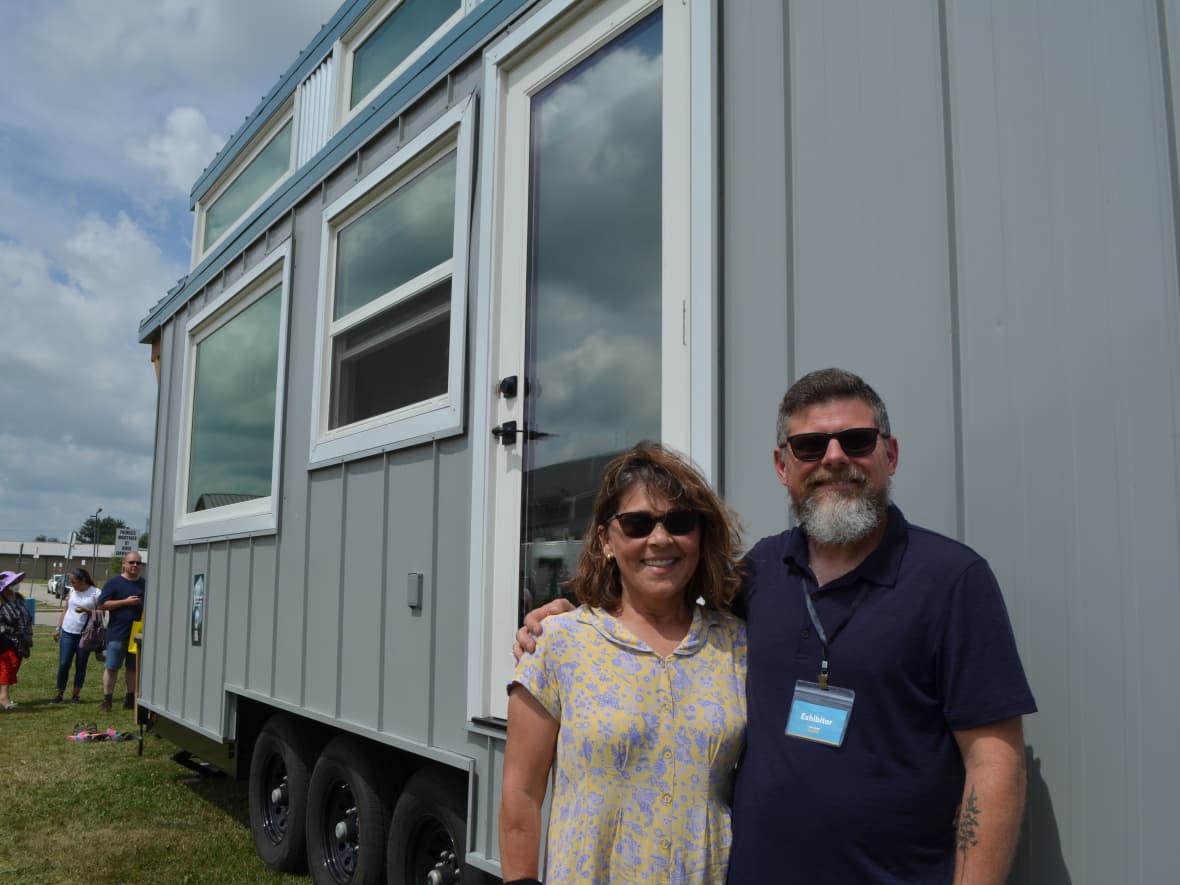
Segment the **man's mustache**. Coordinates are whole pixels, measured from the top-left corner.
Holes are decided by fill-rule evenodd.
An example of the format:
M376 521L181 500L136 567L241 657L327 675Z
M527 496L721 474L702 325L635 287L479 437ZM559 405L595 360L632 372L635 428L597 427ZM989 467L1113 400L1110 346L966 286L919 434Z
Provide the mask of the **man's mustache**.
M806 491L811 491L825 484L836 482L851 482L862 486L866 484L868 479L867 474L854 466L850 466L837 470L824 469L818 470L807 478L805 485Z

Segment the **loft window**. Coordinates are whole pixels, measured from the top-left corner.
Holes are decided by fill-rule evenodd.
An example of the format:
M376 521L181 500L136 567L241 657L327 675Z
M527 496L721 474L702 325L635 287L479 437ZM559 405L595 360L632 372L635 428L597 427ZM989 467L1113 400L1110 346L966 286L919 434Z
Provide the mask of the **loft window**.
M462 0L403 0L388 6L386 11L373 17L350 42L355 47L348 55L347 108L350 112L377 90L390 82L414 60L452 23L461 15Z
M288 112L264 136L255 150L247 155L248 159L242 164L225 185L216 190L199 214L200 232L198 257L206 252L223 237L290 173L292 164L293 116Z

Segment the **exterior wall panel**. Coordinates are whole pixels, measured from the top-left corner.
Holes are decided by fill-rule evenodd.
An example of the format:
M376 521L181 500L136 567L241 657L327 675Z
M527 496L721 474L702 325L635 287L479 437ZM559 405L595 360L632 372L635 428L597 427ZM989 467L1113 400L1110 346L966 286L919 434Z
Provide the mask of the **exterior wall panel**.
M384 603L381 620L374 622L383 626L379 697L382 729L400 733L407 739L426 744L429 733L430 696L435 664L432 631L436 609L433 591L435 575L434 545L437 523L435 492L437 460L433 445L390 454L379 490L384 494L386 510L380 538L367 555L384 553L383 567ZM406 585L408 572L422 573L422 608L413 611L406 605ZM372 694L366 699L371 706L375 699Z
M910 519L956 529L956 458L952 305L949 288L948 243L937 6L933 3L814 3L790 5L790 89L794 279L792 378L816 368L839 364L870 376L902 432L896 489ZM944 481L912 488L917 476L905 467L916 463ZM788 379L777 379L780 397ZM773 410L775 396L765 399Z
M171 583L167 600L161 611L162 624L169 637L184 636L185 622L183 591L191 571L192 547L178 549L174 557ZM187 664L187 646L182 642L173 642L168 649L168 684L167 700L171 709L182 711L188 721L200 724L188 700L193 691Z
M1156 676L1176 669L1176 582L1176 457L1143 442L1175 431L1176 299L1174 233L1155 4L1031 5L991 10L963 2L951 9L953 82L963 85L956 118L962 227L966 435L979 441L967 474L968 535L989 552L1010 595L1041 710L1026 728L1042 803L1034 807L1022 856L1029 882L1058 881L1053 863L1062 853L1076 882L1160 882L1169 877L1145 834L1165 824L1177 773L1150 763L1163 757L1151 736L1174 731L1180 719L1175 693ZM1066 448L1052 443L1064 427L1072 440ZM1045 837L1059 828L1062 846Z
M789 268L792 256L787 99L786 38L791 6L775 3L722 3L722 147L724 162L721 203L723 360L720 488L742 516L749 543L786 519L783 489L776 484L772 463L777 402L791 376L790 330L795 287ZM748 392L738 385L753 385Z
M428 698L431 705L429 743L462 753L471 753L464 734L468 721L464 699L467 691L467 657L469 642L463 627L467 622L469 607L469 566L465 540L470 535L472 449L483 441L458 437L439 443L437 457L441 466L436 482L435 497L438 516L435 538L435 579L432 591L434 610L430 636L432 667ZM493 847L493 856L498 856L498 848ZM505 655L510 644L506 642Z
M254 552L252 540L248 539L239 539L229 543L229 565L227 586L223 604L225 608L224 643L224 683L240 687L246 685L246 674L249 648L251 643L250 634ZM221 688L215 674L211 674L209 679Z
M341 540L344 529L343 467L336 467L310 473L308 504L308 536L306 540L306 599L302 621L302 642L278 644L277 684L286 681L285 669L305 668L302 697L295 698L282 691L276 693L328 717L338 715L338 688L341 669L342 618L343 596L338 591L343 560Z
M292 635L280 630L280 613L285 609L301 611L303 603L303 588L292 584L284 594L280 588L278 572L274 564L278 561L277 545L273 537L253 539L252 543L249 584L243 589L248 609L246 628L248 638L246 668L242 682L234 684L268 695L274 690L274 671L275 649L280 642L301 642L302 635L301 627Z
M812 368L836 363L863 373L886 399L901 443L895 496L910 518L965 540L989 558L1001 582L1041 712L1026 721L1031 790L1024 839L1012 881L1024 883L1152 883L1175 878L1165 832L1174 826L1178 772L1167 748L1180 723L1180 698L1168 682L1178 668L1180 493L1180 390L1174 110L1180 3L999 4L966 2L816 3L724 4L725 232L725 489L755 538L783 527L781 494L764 455L770 416L788 381ZM784 223L764 206L778 199L789 213L785 248L773 250ZM786 27L781 60L766 36ZM785 291L784 306L761 293ZM789 138L774 141L776 121Z
M227 631L231 613L227 602L232 587L243 586L234 579L241 576L235 564L230 542L210 545L206 564L201 646L192 646L192 607L193 577L188 582L185 610L188 623L189 654L193 666L200 669L199 702L201 721L209 731L219 734L223 724ZM220 580L210 581L214 575Z
M344 719L376 730L379 718L376 688L383 674L372 671L375 663L380 661L384 635L382 614L391 588L386 583L382 557L385 522L385 465L381 457L348 464L344 476L346 506L343 524L343 561L334 582L312 590L340 600L341 608L339 715Z

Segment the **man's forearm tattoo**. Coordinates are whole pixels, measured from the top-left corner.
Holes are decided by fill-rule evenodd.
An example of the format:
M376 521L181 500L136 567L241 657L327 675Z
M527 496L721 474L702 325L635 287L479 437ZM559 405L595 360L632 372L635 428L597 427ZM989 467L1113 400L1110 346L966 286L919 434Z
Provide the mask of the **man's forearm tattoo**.
M978 844L977 832L978 828L980 811L975 788L972 786L964 804L958 811L956 823L956 848L962 856L963 862L960 867L961 873L965 874L965 864L967 851Z

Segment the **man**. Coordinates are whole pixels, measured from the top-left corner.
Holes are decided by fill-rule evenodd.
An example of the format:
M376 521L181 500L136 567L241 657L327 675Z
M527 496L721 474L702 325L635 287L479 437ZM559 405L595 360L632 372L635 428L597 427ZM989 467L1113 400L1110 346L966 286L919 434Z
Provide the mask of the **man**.
M127 650L133 623L143 616L143 599L146 583L141 574L143 562L138 552L132 551L124 556L121 574L106 581L98 601L98 609L109 612L103 678L103 699L101 708L104 713L112 710L113 694L119 669L124 668L125 688L124 709L134 709L136 656Z
M796 881L822 885L909 883L995 885L1005 882L1020 830L1025 788L1022 715L1035 711L998 586L984 559L956 541L908 524L889 496L899 450L884 404L870 386L849 371L827 369L811 373L790 387L780 406L773 459L776 473L788 493L798 527L760 541L748 555L749 574L737 611L747 618L749 647L747 747L736 780L729 882ZM531 617L517 640L531 646L527 631L538 623Z

